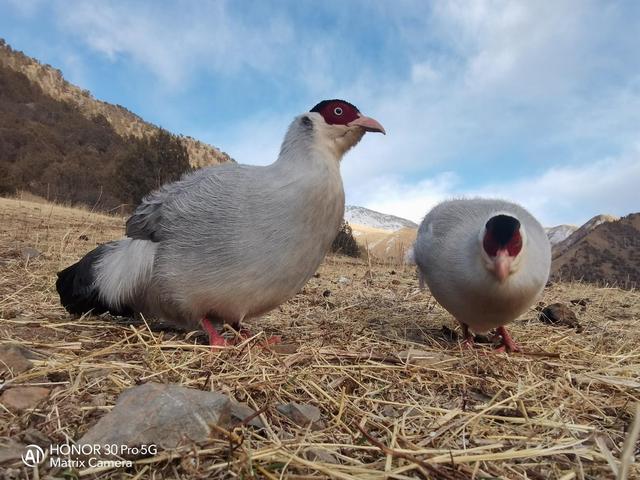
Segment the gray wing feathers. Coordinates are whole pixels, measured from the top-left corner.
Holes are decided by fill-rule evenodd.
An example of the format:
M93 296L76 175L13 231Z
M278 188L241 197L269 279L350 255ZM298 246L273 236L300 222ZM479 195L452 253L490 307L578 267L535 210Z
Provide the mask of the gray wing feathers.
M149 240L155 242L160 241L161 237L160 233L161 227L162 210L163 204L167 197L166 193L159 191L151 194L144 198L140 206L136 209L134 213L126 222L126 236L136 239Z
M181 180L166 185L146 196L126 223L126 235L131 238L159 242L165 238L166 230L163 226L163 221L171 214L173 209L185 201L189 200L187 194L191 191L208 176L215 174L210 167L185 175ZM213 167L221 170L221 167Z

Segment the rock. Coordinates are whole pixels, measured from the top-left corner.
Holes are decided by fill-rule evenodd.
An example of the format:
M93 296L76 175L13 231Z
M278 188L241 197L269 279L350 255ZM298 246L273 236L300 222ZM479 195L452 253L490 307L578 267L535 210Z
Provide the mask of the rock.
M6 390L0 397L0 402L6 407L12 410L21 411L31 409L36 407L48 397L50 392L48 388L35 386L18 386Z
M106 406L107 404L107 397L105 393L101 393L96 395L92 396L90 403L94 406L99 407Z
M0 374L8 373L10 377L14 377L23 372L32 368L33 364L27 357L28 354L26 350L18 346L12 345L0 345Z
M392 418L397 418L401 416L401 412L400 412L394 407L391 405L387 404L382 408L381 412L385 417Z
M230 424L232 412L232 402L226 395L187 388L176 384L168 384L146 383L126 390L118 397L115 407L98 421L79 441L80 445L100 445L113 444L131 447L142 445L155 445L160 448L169 449L192 441L197 442L204 441L217 432L210 425L216 425L226 429Z
M5 438L0 438L0 465L12 463L21 459L21 457L25 451L25 445L14 440Z
M21 438L23 442L27 445L37 445L43 448L43 449L47 447L52 443L48 436L38 430L34 428L29 428L21 434Z
M351 284L351 279L350 279L346 277L342 276L338 279L338 283L342 285L347 285Z
M7 468L2 471L2 476L0 476L0 480L20 480L25 477L23 477L24 470L16 468ZM45 480L49 480L49 478L44 476Z
M42 253L36 249L31 247L25 247L20 250L20 254L21 258L27 261L34 259L42 255Z
M429 366L445 362L459 362L459 358L443 354L439 352L428 351L416 349L409 349L398 353L398 357L404 362L411 365L424 366Z
M322 294L325 298L330 296L331 295L331 291L327 289L328 290L324 290Z
M554 303L544 308L540 313L538 319L544 323L555 325L560 325L575 328L579 332L583 330L575 314L567 305L560 303Z
M318 448L310 448L305 451L305 456L307 460L315 462L320 462L324 463L337 464L339 463L338 458L333 454L325 450Z
M319 409L313 405L293 403L286 404L280 404L275 407L281 413L286 416L299 426L305 427L311 425L312 430L317 430L322 428L321 421L321 413Z
M276 353L284 355L289 355L293 354L297 352L299 346L296 344L287 344L284 343L280 344L269 345L269 349Z
M245 419L250 417L255 414L254 410L246 404L238 402L232 402L231 409L231 415L233 419L238 421L238 423L242 423ZM262 428L266 427L258 415L251 420L247 424L258 428Z

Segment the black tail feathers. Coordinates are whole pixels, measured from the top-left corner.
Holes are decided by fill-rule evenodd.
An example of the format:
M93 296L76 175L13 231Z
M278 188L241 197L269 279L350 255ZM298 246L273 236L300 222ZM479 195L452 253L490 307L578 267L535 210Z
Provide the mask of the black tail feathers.
M130 316L134 313L127 307L114 308L107 305L99 298L99 286L95 284L94 265L106 251L106 245L101 245L86 255L78 262L57 273L56 288L59 294L62 306L71 314L83 314L91 311L96 314L108 312L118 316Z

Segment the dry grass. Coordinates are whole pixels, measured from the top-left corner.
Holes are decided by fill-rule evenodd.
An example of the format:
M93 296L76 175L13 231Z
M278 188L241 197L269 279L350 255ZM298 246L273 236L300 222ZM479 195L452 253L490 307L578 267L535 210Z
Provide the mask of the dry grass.
M582 332L539 324L534 310L514 324L511 331L529 354L485 354L489 350L463 351L441 326L453 326L452 320L427 293L418 291L413 272L330 257L299 295L261 320L250 322L254 329L281 335L286 343L298 345L294 354L283 354L246 346L213 353L192 334L148 330L144 324L116 322L108 317L70 318L60 306L53 284L56 271L77 259L96 244L120 236L124 220L50 205L0 199L0 338L3 343L17 342L41 354L32 370L5 381L10 384L48 385L53 391L49 401L33 411L16 416L0 406L0 436L16 437L27 428L36 428L56 443L77 439L110 409L121 391L144 381L173 382L196 388L224 392L261 410L267 429L241 427L203 445L193 445L136 461L132 470L78 471L82 478L318 478L571 479L640 478L640 468L631 461L640 453L636 442L622 448L640 397L640 293L575 284L553 284L544 295L547 303L588 297L590 302L576 310L584 328ZM292 401L316 405L322 410L324 426L317 431L298 427L276 411L275 404ZM25 246L38 248L44 255L26 262L18 253ZM409 349L422 349L424 358L405 362L398 354ZM34 472L24 469L20 474L34 479Z

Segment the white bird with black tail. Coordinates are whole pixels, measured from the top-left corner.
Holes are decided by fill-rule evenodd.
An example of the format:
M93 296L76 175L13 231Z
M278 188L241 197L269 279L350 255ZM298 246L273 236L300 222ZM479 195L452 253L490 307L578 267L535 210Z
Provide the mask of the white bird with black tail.
M479 334L495 328L502 339L502 345L499 350L520 351L504 326L524 313L536 300L541 293L548 279L551 261L551 247L543 227L527 210L515 204L499 200L475 198L445 201L432 209L425 217L419 229L414 248L414 254L421 278L428 286L435 299L460 322L464 333L464 342L467 347L473 346L473 337L469 329Z
M110 312L117 315L143 314L148 319L157 318L184 328L204 327L213 346L226 345L217 328L226 322L238 330L243 320L260 315L276 307L298 292L317 269L336 236L344 214L344 194L339 165L343 155L360 141L366 131L386 133L379 122L362 114L355 106L343 100L324 100L306 113L295 118L284 139L278 159L269 166L250 166L230 163L201 169L165 186L146 197L126 223L126 238L99 246L75 264L58 273L57 288L63 306L73 314Z

